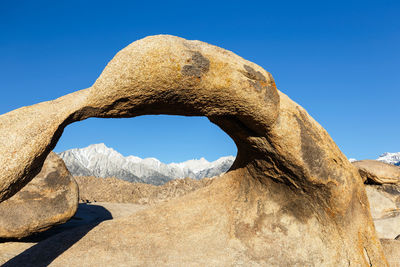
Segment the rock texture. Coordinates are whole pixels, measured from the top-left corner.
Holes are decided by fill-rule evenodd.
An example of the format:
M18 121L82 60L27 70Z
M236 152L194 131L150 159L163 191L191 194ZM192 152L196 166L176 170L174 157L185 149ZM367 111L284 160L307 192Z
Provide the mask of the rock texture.
M112 59L92 87L62 97L55 100L21 108L0 116L0 165L4 169L0 176L0 199L4 200L12 195L37 174L47 154L53 149L65 126L71 123L91 117L129 117L147 114L163 114L207 117L227 133L237 145L238 154L230 170L211 185L186 195L138 212L131 216L101 223L53 261L54 265L76 264L82 266L130 264L135 265L240 265L301 266L388 266L380 242L376 235L365 190L358 172L341 152L324 129L310 117L304 109L277 90L272 76L260 67L226 50L198 41L191 41L171 36L151 36L135 42L122 50Z
M357 167L362 178L364 182L374 184L396 184L400 183L400 167L382 162L374 160L362 160L351 163Z
M51 152L47 157L40 173L19 192L9 199L0 203L0 238L21 238L39 232L46 230L55 225L63 223L70 219L76 212L78 204L78 188L75 181L66 168L65 164L55 153Z
M125 217L143 209L147 208L147 206L127 203L102 203L98 202L93 204L79 204L79 207L74 217L66 223L54 227L49 230L28 238L24 238L16 242L0 242L0 266L43 266L52 265L51 261L58 256L57 252L61 252L73 244L82 237L81 235L90 230L103 221ZM43 247L43 243L48 245ZM117 266L123 266L123 264Z
M393 239L399 235L400 235L400 185L366 185L367 194L370 204L371 209L371 213L373 218L377 233L379 238Z
M386 256L390 267L400 267L400 241L396 240L388 239L381 239L381 242L384 250L385 256Z
M179 197L209 185L213 182L213 179L205 178L200 180L196 180L188 178L173 180L161 186L156 186L148 184L126 182L116 178L105 178L77 176L75 178L79 187L79 198L81 202L99 202L122 203L151 204L166 201L173 198Z

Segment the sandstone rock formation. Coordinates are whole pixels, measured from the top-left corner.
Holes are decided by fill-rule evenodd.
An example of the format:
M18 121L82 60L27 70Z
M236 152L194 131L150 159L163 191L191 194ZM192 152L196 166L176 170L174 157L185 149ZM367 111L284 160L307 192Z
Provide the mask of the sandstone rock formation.
M172 180L161 186L157 186L148 184L127 182L116 178L100 178L92 176L76 176L75 179L77 181L79 188L79 198L81 202L99 202L122 203L152 204L164 201L184 195L206 186L212 183L214 179L206 178L199 180L189 178Z
M135 265L240 265L299 266L387 266L380 242L376 235L364 187L358 172L341 152L324 129L308 115L304 109L277 90L272 76L260 67L226 50L198 41L188 41L174 36L152 36L135 42L119 52L109 63L92 87L46 102L18 109L0 116L0 165L4 169L0 176L0 199L4 200L12 195L37 174L47 154L53 149L65 126L71 123L91 117L130 117L148 114L164 114L208 117L233 139L238 149L237 158L229 171L210 185L192 193L138 212L132 216L102 223L84 236L73 246L54 260L54 264L76 263L81 266L97 264L114 265L119 262ZM117 229L124 229L123 234Z
M362 160L358 161L352 162L353 165L357 167L362 178L364 182L368 183L377 184L395 184L400 183L400 167L379 161L373 160Z
M57 224L64 223L74 215L78 206L78 188L75 181L66 168L64 162L55 153L51 152L47 157L39 174L20 191L9 199L0 203L0 238L21 238L31 234L43 231Z

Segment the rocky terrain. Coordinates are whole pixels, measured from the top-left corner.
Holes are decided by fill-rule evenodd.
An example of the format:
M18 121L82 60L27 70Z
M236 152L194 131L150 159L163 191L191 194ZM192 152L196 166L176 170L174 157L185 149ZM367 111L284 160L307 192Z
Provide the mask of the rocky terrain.
M168 182L161 186L156 186L148 184L126 182L116 178L109 178L85 177L81 176L75 178L79 186L79 197L80 201L85 203L90 202L103 202L124 203L147 204L153 204L182 196L206 186L212 183L214 179L206 178L200 180L196 180L189 178L173 180Z
M68 124L92 117L113 118L157 114L205 116L228 134L238 147L237 157L230 170L207 186L179 197L150 205L129 215L78 227L56 234L37 243L6 262L4 266L42 266L46 265L59 266L238 266L386 266L394 261L395 252L385 255L383 248L394 251L396 240L382 246L375 228L365 187L358 169L352 165L326 132L303 108L277 89L272 75L257 65L221 48L198 41L190 41L173 36L159 35L138 40L122 50L111 60L93 86L50 101L18 109L0 116L0 202L10 198L39 173L47 156L54 147Z
M79 236L93 229L102 222L131 216L137 212L166 201L178 198L210 185L219 177L198 180L187 178L170 181L161 186L128 182L115 178L81 177L74 177L79 187L79 199L81 203L77 212L67 223L62 224L66 219L53 223L51 230L44 231L52 226L32 228L31 226L34 222L48 223L40 212L51 210L54 215L63 214L62 210L53 209L58 206L51 203L44 195L36 198L43 202L48 202L49 208L42 206L24 214L28 210L24 208L22 213L17 208L26 205L32 205L32 199L26 198L21 199L11 207L9 203L23 193L32 189L45 188L46 184L40 185L41 177L47 177L51 174L50 178L59 184L67 177L73 179L55 154L51 153L45 162L40 174L34 179L21 191L10 199L0 204L4 214L10 211L19 212L15 217L3 216L3 222L13 222L14 229L31 227L31 232L18 235L9 236L0 243L0 264L7 266L39 266L50 262L70 246L65 247L65 241L72 244L78 241L70 236ZM390 266L396 266L400 250L400 234L400 176L397 172L400 168L377 161L366 160L352 163L359 169L362 178L366 168L368 168L366 189L376 230L385 250ZM59 191L77 195L77 190L70 193L71 189L63 187ZM387 175L397 177L397 181L386 179ZM383 173L381 164L385 168L392 166L391 173L386 169ZM17 217L21 226L16 228L14 220ZM12 237L20 238L29 235L29 237L18 240L8 239ZM371 183L368 177L373 177L377 182ZM32 220L33 215L38 216ZM27 215L29 220L24 219Z
M185 178L201 179L207 177L211 177L219 175L227 171L231 166L235 158L232 156L222 157L212 162L210 162L203 158L196 160L191 160L179 163L175 163L165 164L154 158L148 158L144 159L134 156L129 156L125 157L113 149L103 144L94 144L85 148L68 150L58 154L63 159L71 173L75 176L115 177L126 181L159 185L163 184L171 180Z
M5 266L47 266L63 249L67 249L69 245L75 243L80 235L96 227L101 222L129 216L141 210L146 209L153 205L188 194L211 184L215 179L206 178L199 180L188 178L169 181L160 187L148 184L132 183L115 178L79 177L73 178L66 168L62 160L54 153L50 153L46 160L40 173L20 191L8 200L0 203L0 210L2 215L0 219L0 265ZM79 185L79 199L81 203L78 209L78 189ZM63 199L59 196L67 196ZM50 241L55 239L59 241Z
M93 229L101 223L108 220L113 220L131 215L136 212L147 208L147 205L142 205L126 203L100 203L86 204L81 203L75 215L67 222L61 225L56 226L44 232L32 235L32 236L17 240L14 239L0 240L0 265L14 267L24 266L28 267L47 266L58 266L51 262L74 244L80 240L85 234Z
M18 240L4 239L0 246L0 264L7 266L42 266L44 262L49 262L61 253L54 248L60 248L66 242L76 243L75 239L70 238L74 235L79 235L94 228L103 221L116 219L130 216L139 211L169 200L186 195L209 185L219 177L196 180L190 178L174 180L160 186L128 182L115 178L108 178L100 179L96 177L74 177L79 186L79 198L81 203L77 212L68 222L54 227L46 232L34 235L30 237ZM396 267L400 253L400 183L394 184L388 184L374 185L366 184L366 189L376 230L384 248L385 254L391 266ZM29 200L23 202L28 204Z

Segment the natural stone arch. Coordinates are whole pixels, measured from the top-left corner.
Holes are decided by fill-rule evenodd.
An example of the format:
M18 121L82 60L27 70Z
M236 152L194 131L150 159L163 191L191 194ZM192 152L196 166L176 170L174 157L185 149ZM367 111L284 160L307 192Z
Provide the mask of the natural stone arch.
M137 41L120 51L109 63L92 87L46 102L18 109L0 116L0 164L3 168L0 178L0 199L4 200L12 195L38 173L46 156L54 147L66 125L91 117L129 117L153 114L204 116L224 130L234 141L238 149L237 158L231 169L219 183L208 189L211 193L216 188L230 188L225 198L235 202L224 215L230 223L225 234L241 244L232 246L237 250L242 250L246 257L257 263L300 265L320 264L337 266L345 264L385 266L386 262L370 216L368 203L361 179L357 171L340 151L324 129L309 116L305 110L277 90L272 76L260 67L226 50L198 41L188 41L174 36L153 36Z

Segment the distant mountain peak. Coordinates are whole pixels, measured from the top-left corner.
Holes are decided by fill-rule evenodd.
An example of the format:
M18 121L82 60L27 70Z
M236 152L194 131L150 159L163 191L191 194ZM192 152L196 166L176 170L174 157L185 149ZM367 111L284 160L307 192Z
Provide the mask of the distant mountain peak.
M380 161L395 165L400 166L400 152L390 153L392 152L386 152L379 156L380 157L376 160Z
M166 164L155 158L147 158L143 159L132 155L125 157L121 154L112 148L108 147L103 143L89 145L84 148L75 148L59 153L60 157L63 159L71 173L76 176L116 177L127 181L147 183L158 185L173 179L185 178L187 177L197 179L216 176L227 171L233 163L236 157L230 156L222 157L212 162L210 162L203 157L199 159L193 159L178 163L174 163Z
M92 144L87 147L88 148L110 148L108 147L103 143L98 143L96 144Z
M97 144L92 144L84 148L80 148L86 150L94 150L101 153L106 152L116 151L115 152L117 151L115 150L114 149L107 146L103 143L99 143Z

